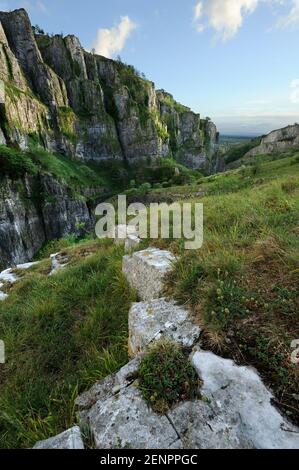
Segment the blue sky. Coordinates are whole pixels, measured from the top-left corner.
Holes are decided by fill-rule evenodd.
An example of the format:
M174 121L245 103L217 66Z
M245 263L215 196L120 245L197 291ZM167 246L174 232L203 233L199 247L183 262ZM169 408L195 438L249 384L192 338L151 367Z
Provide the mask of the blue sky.
M205 116L210 116L216 123L222 133L245 134L260 134L299 120L299 64L298 55L299 33L299 0L104 0L0 0L0 8L6 10L22 7L27 9L34 24L38 24L50 33L74 34L79 37L83 46L88 49L95 48L99 52L112 57L120 55L125 62L133 64L159 87L173 93L175 98Z

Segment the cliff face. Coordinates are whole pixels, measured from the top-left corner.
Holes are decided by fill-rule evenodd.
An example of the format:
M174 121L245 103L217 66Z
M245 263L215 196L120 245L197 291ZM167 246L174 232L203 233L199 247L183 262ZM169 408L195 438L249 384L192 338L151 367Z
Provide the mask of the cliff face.
M192 169L208 169L218 160L214 157L218 144L218 135L216 127L210 120L202 118L174 100L172 96L163 91L156 91L153 83L140 77L133 67L86 52L75 36L61 36L35 35L28 16L24 8L11 12L0 12L0 143L25 150L39 146L52 153L87 162L92 160L101 163L112 160L132 164L145 160L149 165L158 158L172 156ZM26 262L32 258L46 241L73 233L80 234L80 227L84 226L84 230L92 229L94 224L93 207L90 197L103 191L101 181L94 183L89 191L94 194L80 193L80 189L73 192L63 180L44 174L7 177L4 172L1 176L0 195L0 267Z
M247 153L244 157L254 156L260 154L271 154L277 152L283 152L292 149L299 148L299 124L294 124L278 130L273 131L266 136L262 138L260 145L254 148Z
M157 92L153 83L139 77L133 68L122 63L89 53L84 50L75 36L60 36L34 35L26 10L22 9L7 13L0 12L0 77L5 85L4 99L1 108L1 123L0 142L5 143L16 143L23 149L29 145L30 138L34 138L49 151L62 153L85 160L94 160L101 161L111 159L135 162L142 158L149 160L171 155L191 168L206 168L208 160L213 157L218 141L218 134L214 124L174 101L172 96L162 91Z
M0 268L26 262L31 259L47 240L59 238L71 233L80 235L87 230L92 230L95 220L89 205L88 199L85 194L80 197L71 193L70 189L49 176L28 176L21 180L14 181L7 179L1 181L0 194Z

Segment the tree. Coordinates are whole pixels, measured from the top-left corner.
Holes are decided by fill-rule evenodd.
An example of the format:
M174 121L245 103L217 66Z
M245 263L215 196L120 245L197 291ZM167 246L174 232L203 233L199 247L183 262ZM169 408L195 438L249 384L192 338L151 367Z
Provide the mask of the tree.
M36 24L37 25L33 25L32 28L34 34L39 35L37 34L44 35L45 33L45 32L40 26Z

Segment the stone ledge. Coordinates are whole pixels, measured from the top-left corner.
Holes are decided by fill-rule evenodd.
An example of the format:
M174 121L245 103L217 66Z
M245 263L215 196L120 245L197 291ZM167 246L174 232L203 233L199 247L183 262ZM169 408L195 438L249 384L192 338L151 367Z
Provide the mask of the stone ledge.
M76 450L74 449L80 450L84 449L84 445L81 434L80 427L76 426L64 432L59 435L49 439L39 442L32 448L35 449L52 450L56 449L61 450Z
M134 303L129 313L129 353L131 357L135 356L146 351L150 343L163 337L171 339L185 347L191 349L198 340L200 336L201 331L199 327L191 323L189 312L176 304L174 301L167 301L163 298L147 302Z
M123 259L123 271L126 276L129 283L132 287L136 289L141 300L150 301L159 298L161 295L163 287L164 276L173 269L173 264L176 259L169 251L160 250L156 248L149 248L146 250L136 252L129 256L125 256Z

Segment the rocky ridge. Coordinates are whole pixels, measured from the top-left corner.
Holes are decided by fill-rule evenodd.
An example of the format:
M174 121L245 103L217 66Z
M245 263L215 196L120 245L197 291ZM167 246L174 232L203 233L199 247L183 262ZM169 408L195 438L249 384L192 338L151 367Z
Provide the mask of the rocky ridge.
M218 145L218 135L216 127L213 123L176 102L171 95L163 91L156 91L153 83L140 77L133 67L85 51L75 36L34 34L28 15L24 9L0 13L0 77L3 81L5 90L1 106L1 120L0 143L17 143L22 148L27 148L32 138L50 152L58 152L85 160L105 161L110 159L127 161L133 163L142 159L155 160L160 157L172 155L191 168L205 168L210 165Z
M275 130L271 132L266 136L262 138L260 145L259 145L248 152L245 157L255 156L261 154L270 154L278 152L282 152L293 149L299 149L299 124L294 124L281 129Z
M154 249L148 249L137 253L138 261L133 262L130 269L137 271L127 279L139 292L141 303L133 305L129 315L131 361L117 373L94 385L92 389L78 397L76 403L79 409L81 426L89 426L96 448L101 449L129 448L138 449L235 449L239 448L276 449L280 448L291 449L299 448L299 429L289 423L272 404L272 394L264 385L256 371L249 367L237 366L233 361L224 359L200 348L200 329L193 324L190 313L163 298L156 298L156 293L159 292L166 272L171 269L172 254ZM138 367L150 343L168 335L173 339L192 349L190 359L203 383L201 400L180 403L164 415L156 414L144 400L138 388ZM73 433L74 428L47 441L37 443L35 448L74 448L74 441L65 438ZM150 300L146 290L146 300L143 296L142 281L138 274L143 259L144 271L149 265L147 258L151 257L151 269L147 280L148 286L154 294ZM124 260L124 271L127 275L128 256ZM78 439L78 448L82 448L82 441ZM136 253L130 256L133 260Z

